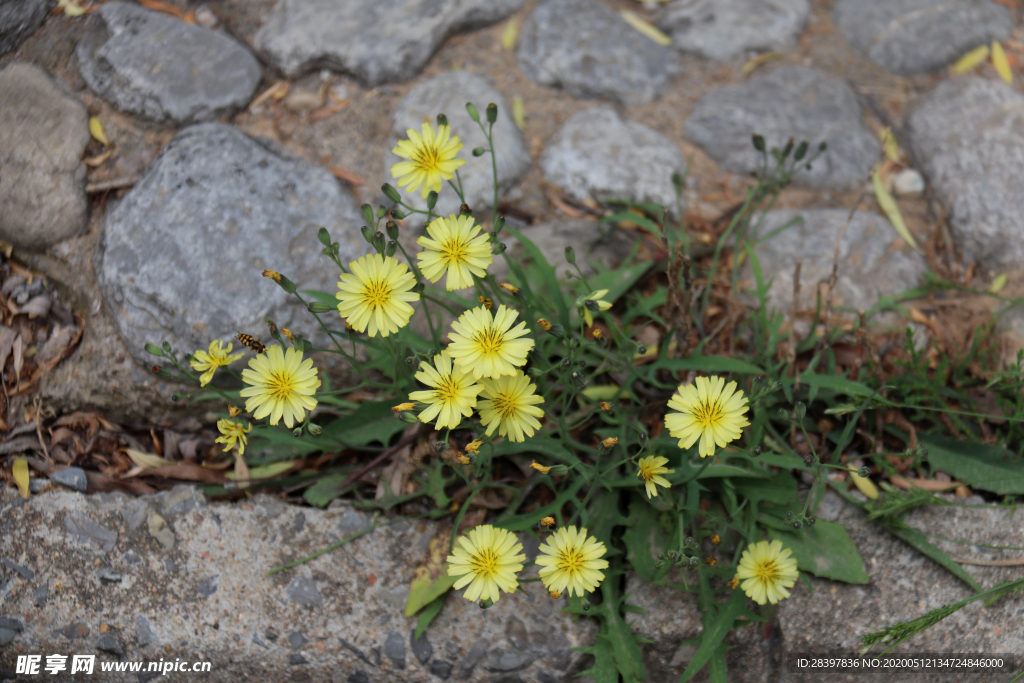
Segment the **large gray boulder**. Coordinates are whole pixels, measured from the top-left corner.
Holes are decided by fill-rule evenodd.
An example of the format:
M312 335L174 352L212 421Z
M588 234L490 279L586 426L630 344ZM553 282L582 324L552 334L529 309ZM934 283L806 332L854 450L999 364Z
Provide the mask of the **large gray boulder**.
M117 108L160 122L179 125L213 120L234 112L247 104L261 79L261 69L256 59L246 48L225 34L186 23L163 13L147 10L135 4L114 2L103 5L89 20L89 27L79 42L76 49L80 72L90 87Z
M88 204L85 191L86 169L80 158L89 141L88 116L85 107L44 71L35 65L13 62L0 69L0 239L25 249L43 249L80 232L87 220Z
M936 70L950 63L972 48L1008 37L1013 27L1013 18L1009 9L989 0L836 0L833 11L833 20L840 33L856 48L881 67L895 74L906 75Z
M664 92L672 78L682 71L677 54L669 48L659 45L630 26L615 12L598 0L541 0L520 30L517 54L520 67L529 78L542 85L562 88L572 96L586 98L605 98L629 105L646 103L654 100Z
M370 86L413 78L449 35L481 27L498 21L521 8L524 0L344 0L280 0L274 7L267 22L258 32L255 39L256 47L264 53L289 76L296 76L316 68L326 67L348 73Z
M761 0L674 0L656 13L656 24L672 38L674 47L682 51L696 54L709 59L726 61L743 56L746 52L783 50L793 47L810 15L810 0L775 0L768 2Z
M852 189L865 181L881 150L880 142L863 123L861 108L854 93L846 83L834 77L806 67L794 66L777 69L769 74L741 84L716 88L703 97L685 123L685 134L726 170L746 174L761 170L763 157L751 145L751 134L762 134L768 147L783 148L789 138L809 141L813 151L824 141L829 148L812 166L811 170L800 170L794 182L820 188L835 189Z
M948 222L958 245L968 259L976 259L989 268L1024 265L1024 227L1020 221L1024 211L1024 96L1005 83L973 77L960 77L943 82L917 102L906 117L905 127L916 164L924 173L938 196L948 209Z
M0 5L0 56L17 48L23 40L36 31L43 23L51 6L51 0L4 0Z
M238 331L256 334L266 329L263 318L268 316L280 326L313 333L310 314L269 279L261 277L263 268L281 272L302 288L336 291L337 267L321 254L316 232L323 225L341 245L340 258L345 264L369 250L358 230L361 220L354 200L327 171L284 156L226 124L201 124L184 129L171 141L133 190L111 211L105 222L103 243L97 257L96 270L105 301L123 340L137 360L150 365L152 358L143 350L144 344L168 341L182 352L206 348L212 339L232 339Z

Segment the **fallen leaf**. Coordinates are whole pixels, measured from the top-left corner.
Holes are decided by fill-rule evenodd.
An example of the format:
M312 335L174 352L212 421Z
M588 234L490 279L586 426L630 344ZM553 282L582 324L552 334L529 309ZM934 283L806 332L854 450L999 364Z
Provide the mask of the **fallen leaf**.
M512 105L512 114L513 120L518 129L521 131L525 130L526 121L525 118L525 108L523 99L519 96L515 96Z
M217 484L223 484L225 479L222 474L194 463L182 461L152 469L148 469L143 473L147 476L157 476L166 478Z
M502 47L507 51L512 50L515 45L518 36L519 28L519 22L517 18L513 17L506 25L502 33L501 40Z
M92 137L104 145L109 147L110 143L105 133L102 123L98 117L92 116L89 120L89 130Z
M246 471L250 480L265 479L272 478L289 470L294 467L294 460L281 461L253 468L251 470L246 466ZM238 481L242 481L242 479L237 479L238 475L238 468L236 463L235 473L227 473L225 477Z
M139 467L146 469L154 469L171 463L167 460L157 455L140 451L133 449L124 449L124 451L132 461Z
M872 182L878 203L901 238L914 249L920 252L921 250L907 227L897 204L893 197L885 187L877 169L872 172Z
M23 357L24 343L20 334L14 340L12 349L13 351L13 366L16 377L16 383L20 383L20 375L23 364Z
M1004 288L1008 281L1008 276L1004 272L995 278L987 290L990 294L996 294Z
M851 478L853 482L863 495L872 500L877 500L879 496L878 490L874 483L868 478L861 477L856 473L851 473Z
M276 102L284 98L288 93L290 89L290 82L281 80L269 87L252 101L247 109L252 109L264 103L269 99L273 99Z
M992 41L991 48L992 63L1000 77L1008 84L1012 84L1013 80L1013 74L1005 52L1001 44L997 41Z
M741 74L745 77L761 66L772 61L778 60L785 56L785 52L773 51L757 55L746 62L741 69Z
M411 582L405 612L405 617L411 617L428 604L448 591L458 578L448 575L446 558L448 549L448 541L447 534L439 533L429 541L427 559L425 564L414 569L414 576Z
M549 202L557 209L571 218L579 218L585 215L584 213L574 208L566 202L554 192L548 189L545 194L545 195Z
M87 166L93 168L100 166L112 156L114 152L113 148L108 150L96 156L83 159L83 163Z
M329 166L327 170L335 177L345 181L352 185L361 185L366 183L366 180L357 174L353 172L343 168L335 166Z
M310 113L309 118L310 122L315 122L331 116L342 111L348 107L351 102L348 100L342 100L322 107Z
M249 488L251 478L248 466L244 459L236 453L234 465L234 472L225 476L236 481L239 489Z
M86 13L86 10L75 0L58 0L58 7L62 12L68 16L75 17L80 16Z
M628 10L623 10L619 13L625 21L636 30L660 45L667 46L672 44L671 38L634 13Z
M896 486L905 490L915 487L934 492L942 491L955 488L964 485L963 482L953 482L947 483L934 480L915 478L905 478L898 475L890 475L890 481Z
M978 66L988 58L990 53L990 49L988 45L982 45L971 50L962 56L953 66L953 72L957 74L961 74L971 70Z
M30 479L28 465L26 460L22 458L14 459L12 467L12 473L20 492L21 497L26 500L30 495L29 487Z
M892 163L897 164L900 162L901 156L898 145L890 127L883 127L879 133L879 137L882 143L886 156Z
M147 9L168 14L180 19L184 17L184 12L181 10L160 0L138 0L138 3Z

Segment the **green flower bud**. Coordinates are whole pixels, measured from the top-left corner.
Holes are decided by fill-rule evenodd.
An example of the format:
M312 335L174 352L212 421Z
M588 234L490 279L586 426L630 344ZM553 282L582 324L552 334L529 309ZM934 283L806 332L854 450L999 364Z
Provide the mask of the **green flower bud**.
M396 252L398 245L396 241L392 240L388 241L385 250L385 255L389 257L393 256Z
M372 206L364 202L360 207L361 214L367 224L374 224L374 216Z
M378 253L383 253L385 246L385 239L383 233L379 232L376 232L373 237L372 245Z
M328 304L317 301L313 301L307 304L307 309L313 313L324 313L336 310L336 307Z
M570 264L575 265L576 261L575 252L573 247L567 246L564 251L566 261Z
M311 422L308 424L308 428L311 435L315 437L320 436L322 432L322 428L318 425Z
M638 435L638 439L639 443L642 448L646 448L648 445L648 434L645 432L640 432Z
M565 331L564 327L559 324L552 324L550 330L549 328L548 333L556 337L564 337Z
M172 348L170 343L166 341L162 343L162 348L166 353L170 353L172 352Z
M490 598L479 601L479 605L481 609L489 609L494 603Z
M292 436L298 438L302 436L303 428L301 425L292 430Z
M760 152L765 152L765 140L761 135L755 134L752 137L752 142L755 149Z
M493 222L492 230L492 234L496 236L505 226L505 221L504 217L499 215Z
M688 563L691 568L696 568L700 563L700 561L698 557L694 556L689 558Z
M419 422L419 420L416 415L410 412L401 412L398 416L402 421L411 424L415 424Z
M794 407L794 415L796 420L803 420L806 415L806 405L802 402L797 402Z
M397 189L391 185L387 183L382 185L381 189L384 195L390 200L396 203L401 203L401 196Z
M799 519L795 519L791 524L792 528L797 529L801 529L803 526L803 522Z
M173 392L171 398L172 402L176 403L181 401L183 397L182 396L179 392Z
M489 103L486 109L486 115L487 121L491 124L495 124L498 114L498 106L494 103Z
M502 254L506 249L506 244L499 242L497 242L492 245L492 254L497 255Z
M782 158L785 159L792 152L794 145L794 140L792 137L788 139L787 143L782 151Z
M448 443L445 441L437 441L433 446L435 453L441 454L448 450Z
M428 210L433 209L437 202L438 194L436 191L431 190L428 194L426 200Z
M449 125L446 115L440 112L436 117L436 122L438 127L445 126Z
M321 243L326 247L331 247L331 242L329 232L325 227L320 227L318 231L318 238Z
M399 220L404 219L408 214L397 207L391 210L391 214L394 219Z
M555 465L550 467L548 474L551 476L563 476L567 474L569 470L568 466L562 465Z
M806 526L810 527L814 525L816 518L814 517L809 517L807 518L806 519Z
M802 160L805 156L807 152L809 146L807 141L802 141L797 147L794 156L794 160L798 161Z
M648 350L647 346L643 344L639 344L637 348L639 354L642 355L646 355Z
M399 236L399 226L393 221L387 221L386 226L386 232L388 237L393 240L397 240Z
M867 478L870 474L870 468L866 466L862 466L858 471L858 476L862 478Z
M144 349L149 353L156 356L163 357L164 353L160 348L155 345L150 343L146 343Z
M382 205L379 205L377 209L376 218L379 219L383 218L386 212L386 208Z
M762 446L757 446L750 450L750 456L755 458L759 457L762 453Z
M481 147L477 147L472 150L472 157L479 157L486 153L488 149Z
M671 177L671 180L675 189L677 193L682 193L684 181L682 176L678 172L674 172Z
M480 121L479 113L475 107L472 103L467 102L465 106L468 113L471 118L475 123Z
M360 227L360 229L362 235L367 242L371 244L373 243L373 232L368 226L364 225Z

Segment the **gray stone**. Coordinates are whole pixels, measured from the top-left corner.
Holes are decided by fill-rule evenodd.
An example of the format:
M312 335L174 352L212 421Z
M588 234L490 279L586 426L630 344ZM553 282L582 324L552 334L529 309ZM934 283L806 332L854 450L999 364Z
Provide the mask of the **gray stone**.
M0 5L0 56L17 48L23 40L36 31L43 23L50 9L51 0L4 0Z
M675 143L660 133L633 121L623 119L615 110L607 107L594 107L572 116L552 138L539 158L539 165L545 179L579 201L619 199L659 203L672 215L677 215L675 189L671 179L673 174L685 172L686 162Z
M433 654L433 648L427 637L425 631L417 640L415 637L415 627L410 630L410 645L414 655L421 664L425 664L430 659Z
M141 563L141 557L133 550L129 550L121 558L124 563L130 566L133 566Z
M114 654L122 658L126 653L124 644L119 635L111 632L100 637L96 645L96 649Z
M565 247L571 246L575 249L577 264L587 277L596 273L599 267L616 267L629 252L633 240L621 231L614 231L606 241L597 242L605 230L594 220L571 219L546 222L517 228L521 234L532 242L550 265L554 266L557 273L562 274L569 266L565 259ZM508 235L502 237L512 258L521 261L530 257L516 239ZM497 258L488 271L499 281L508 277L508 267L503 258Z
M37 607L43 607L46 603L49 593L49 588L48 583L44 583L35 589L33 604Z
M303 576L297 576L292 581L287 588L287 595L295 603L308 607L322 607L324 602L322 596L313 580Z
M289 656L289 664L293 666L300 665L308 664L308 660L300 654L296 653L291 653Z
M987 267L1018 266L1024 261L1024 233L1019 219L1024 212L1024 96L1011 87L1000 82L973 77L959 77L941 83L914 105L905 120L905 127L916 166L922 170L938 197L946 207L948 223L958 247L968 260L978 260Z
M5 558L0 558L0 564L16 572L26 580L30 581L35 578L35 572L28 568L15 563L12 561Z
M292 650L298 650L300 649L310 641L300 632L294 632L288 635L288 643Z
M687 137L707 152L720 166L731 172L747 174L762 169L762 156L751 145L752 134L762 134L768 148L784 146L789 138L809 141L811 150L816 150L821 142L827 142L828 150L812 164L812 170L800 170L794 182L820 188L847 189L858 187L865 181L881 150L880 141L863 124L861 108L853 91L842 80L806 67L794 66L778 69L767 75L742 84L717 88L702 97L684 126Z
M156 637L147 618L143 615L137 615L135 618L135 630L137 643L141 647L147 646L156 642Z
M219 575L214 575L206 578L201 581L196 591L207 598L217 592Z
M133 499L120 509L120 514L126 525L129 531L134 531L143 525L146 521L151 508L147 502L141 499Z
M539 84L562 88L572 96L607 98L629 106L653 101L665 91L671 79L682 71L678 56L673 50L656 43L630 26L615 12L597 0L543 0L525 21L520 33L517 54L520 67L524 74Z
M916 170L912 168L906 168L894 175L892 179L892 190L895 195L900 196L916 196L922 194L926 188L923 176Z
M520 671L530 666L534 662L534 657L528 653L498 649L489 651L483 663L484 668L489 671L496 672L501 672Z
M0 646L5 646L12 642L15 637L17 636L17 632L11 629L0 627Z
M63 520L66 530L74 540L109 553L116 545L118 534L101 525L83 513L73 513L65 516Z
M781 210L768 213L758 233L763 237L799 216L804 220L758 244L755 249L765 279L774 278L768 293L768 307L787 314L793 305L793 280L796 263L801 262L799 310L815 309L819 287L823 290L831 275L835 242L849 216L849 211L842 209L815 209L801 211ZM834 308L870 309L881 297L894 295L917 286L927 266L923 257L904 244L896 248L892 244L900 238L885 217L859 210L840 241L838 274L834 294ZM748 264L745 268L743 277L753 282L753 277Z
M522 620L513 616L506 619L505 630L505 634L506 638L511 645L518 650L525 650L529 645L529 637L525 625Z
M349 502L336 499L327 508L332 510L342 508L344 509L337 524L337 529L341 534L346 535L362 530L371 523L369 516L364 513L354 509Z
M439 659L432 660L427 670L434 676L443 680L448 680L453 670L453 664L447 661Z
M197 486L188 484L177 484L169 491L161 493L158 497L159 507L162 514L169 517L182 515L187 512L197 508L207 507L208 502L204 493Z
M256 34L255 46L291 77L311 70L326 67L349 73L370 86L412 79L450 34L492 24L522 7L523 0L350 0L340 3L335 0L281 0L274 7L267 22Z
M406 665L404 640L398 631L391 631L388 636L384 644L383 651L386 656L390 659L394 667L400 670L404 669Z
M841 34L857 49L878 65L896 74L905 75L936 70L950 63L972 48L1008 37L1013 27L1012 11L989 0L837 0L833 9L833 22Z
M83 492L87 490L87 479L84 470L78 467L68 467L63 469L55 471L50 475L50 480L57 483L74 490Z
M510 109L502 95L480 76L460 71L441 75L417 84L401 101L395 113L384 161L386 182L395 184L390 171L392 165L403 160L392 152L399 140L408 138L407 130L412 129L419 133L425 119L435 126L437 114L446 114L453 135L459 136L464 146L457 156L467 162L458 169L466 201L477 214L488 213L493 204L492 162L489 154L474 158L470 152L477 147L487 148L486 137L466 111L465 104L471 101L479 111L482 121L486 106L490 103L497 103L499 113L493 132L499 183L499 197L517 183L529 170L531 162L522 134L512 121ZM443 216L459 213L460 200L448 184L443 184L434 213ZM407 192L401 188L404 201L411 206L426 210L426 201L421 196L421 191Z
M23 631L24 627L23 623L20 620L6 617L0 617L0 628L3 628L19 632Z
M775 0L768 2L761 0L675 0L658 11L655 17L656 25L672 38L673 46L680 50L713 60L726 61L743 56L750 51L782 51L794 46L810 15L810 0Z
M376 592L375 597L396 609L404 609L408 601L409 595L409 588L406 586L398 586L393 588L388 588L380 587Z
M120 583L122 579L122 575L110 567L103 567L98 573L97 575L101 582L108 583Z
M306 517L304 513L300 512L294 519L292 525L292 531L293 535L297 535L301 534L306 522Z
M346 679L347 683L371 683L369 676L365 672L360 670L353 673L349 675Z
M184 129L164 149L139 183L108 215L96 268L102 292L121 336L139 363L152 365L152 358L144 350L145 343L166 340L179 350L206 349L212 339L233 339L238 332L265 329L264 317L271 317L278 326L301 330L309 325L308 311L259 272L267 267L289 276L300 287L334 291L338 269L323 255L316 235L320 226L326 226L339 244L342 263L364 254L367 246L358 231L361 219L352 198L326 170L283 157L241 132L225 124L202 124ZM196 259L196 249L217 258Z
M88 28L77 45L76 51L81 74L90 87L117 108L160 122L180 125L217 119L244 107L249 101L262 76L259 64L250 52L226 34L189 24L164 13L148 10L134 4L113 2L103 5L89 20Z

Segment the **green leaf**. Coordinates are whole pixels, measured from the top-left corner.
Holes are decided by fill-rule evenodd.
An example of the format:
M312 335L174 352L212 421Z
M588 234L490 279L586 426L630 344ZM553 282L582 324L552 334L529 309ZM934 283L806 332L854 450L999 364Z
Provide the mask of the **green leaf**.
M495 445L493 452L494 457L509 455L513 455L525 453L535 453L544 455L570 467L580 465L580 460L564 447L561 441L545 436L536 435L522 443L517 443L505 440Z
M595 659L594 664L588 669L580 672L577 676L590 676L598 683L619 683L619 673L616 667L611 645L606 637L599 634L596 639L594 645L586 648L576 648L579 652L592 655Z
M288 461L275 462L270 464L254 467L250 469L250 480L268 479L291 469L294 465L294 461L290 460ZM224 476L228 479L232 480L236 477L234 472L229 472Z
M635 497L629 507L629 525L622 536L627 549L627 556L635 572L643 579L650 582L663 583L665 574L670 570L668 565L659 568L655 567L656 557L670 548L672 538L676 525L671 514L658 511L641 499Z
M701 643L680 679L680 683L684 683L696 675L720 648L726 635L733 626L736 618L747 612L745 608L745 594L740 590L734 590L725 604L720 606L715 615L706 612L704 616L704 630L700 637Z
M317 290L300 290L300 293L306 297L331 306L336 307L340 302L335 295L325 292Z
M881 524L892 534L914 548L946 569L969 585L974 591L979 592L983 590L973 577L943 551L928 541L924 533L918 530L897 522L891 518L882 518L875 521Z
M930 435L919 435L919 443L928 449L928 460L933 468L945 472L958 480L962 480L972 487L1004 495L1024 494L1024 459L1003 448L974 442L961 441Z
M443 534L438 534L429 541L427 560L425 564L415 569L405 610L405 616L410 618L429 604L442 597L457 581L458 577L448 575L446 558L449 544Z
M596 275L588 279L590 286L595 290L608 289L609 293L601 298L613 303L624 294L629 291L637 281L647 273L654 264L654 261L644 260L610 270L600 269ZM632 255L636 253L636 248L624 261L628 264L632 259Z
M762 368L747 362L733 358L726 357L693 355L685 358L671 359L660 359L651 365L653 369L679 370L688 370L725 373L730 372L743 374L762 375L766 374Z
M546 260L541 251L526 237L510 226L506 226L506 231L519 241L535 266L539 268L545 284L554 298L558 311L559 322L564 326L569 327L569 309L562 295L558 281L556 271Z
M321 439L326 438L340 445L353 446L363 446L373 442L387 444L391 437L405 428L407 424L395 418L392 409L393 401L374 402L366 401L350 414L334 421L324 427Z
M417 625L413 638L414 640L418 640L441 610L444 604L445 596L441 595L426 606L421 610L418 616Z
M348 478L348 474L335 474L324 478L317 482L312 486L306 489L303 495L304 499L312 505L322 508L325 508L330 502L345 492L340 488Z
M863 561L856 546L850 538L846 530L841 524L819 520L813 526L805 527L799 531L784 531L768 528L768 537L773 540L780 540L784 547L791 549L800 569L824 578L856 584L867 584L870 579L864 568Z
M787 472L783 471L775 474L767 479L741 478L737 477L732 480L737 492L753 502L767 501L777 505L784 506L791 504L796 500L796 492L797 488L795 479Z
M871 389L859 383L850 380L844 377L836 375L821 375L810 373L805 373L800 375L800 383L813 387L829 389L852 396L871 397L875 392Z

